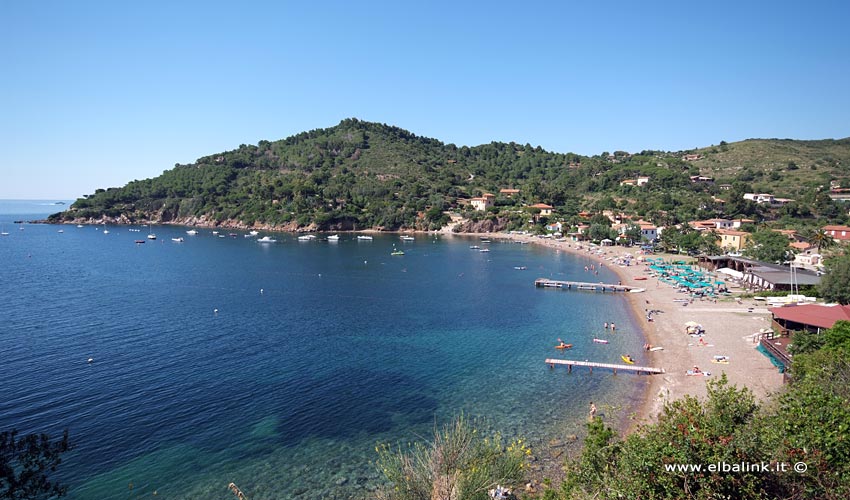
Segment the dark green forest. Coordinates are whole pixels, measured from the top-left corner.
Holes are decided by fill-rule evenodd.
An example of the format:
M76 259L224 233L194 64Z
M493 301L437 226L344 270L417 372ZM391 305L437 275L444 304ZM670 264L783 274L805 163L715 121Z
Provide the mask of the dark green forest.
M333 230L356 229L438 229L448 222L447 210L455 210L473 219L501 217L519 226L527 217L520 208L541 202L556 206L558 215L568 221L582 210L616 209L665 224L716 216L823 218L843 222L846 214L821 188L833 180L850 179L846 165L850 158L850 141L798 141L813 159L809 168L796 152L794 169L773 170L745 154L766 149L765 141L756 141L760 148L754 150L749 142L722 145L712 166L717 183L692 183L690 177L701 173L695 163L710 164L711 150L702 151L704 159L697 162L683 161L684 152L643 151L635 154L618 151L591 156L549 152L536 145L496 142L472 147L458 146L419 136L397 127L347 118L334 127L309 131L278 141L261 140L256 144L199 158L194 164L176 165L156 178L132 181L125 186L103 189L79 199L65 212L51 216L52 221L164 222L242 227L259 225L286 230L302 228ZM775 195L794 194L799 199L781 213L765 214L759 206L741 199L742 192L773 190ZM496 205L486 213L470 211L462 201L486 192L497 194ZM620 186L621 180L650 176L651 182L645 186ZM739 151L740 168L728 167L730 151ZM511 198L497 196L502 188L520 189L520 195ZM718 189L722 181L733 185L731 192ZM817 152L828 147L828 163ZM725 204L715 201L719 195L728 200ZM787 148L786 140L775 143Z

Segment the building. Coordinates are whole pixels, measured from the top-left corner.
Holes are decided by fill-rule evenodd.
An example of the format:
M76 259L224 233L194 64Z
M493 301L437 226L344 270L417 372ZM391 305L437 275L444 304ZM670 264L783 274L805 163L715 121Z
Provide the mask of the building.
M823 330L832 328L837 321L850 321L850 306L842 306L838 305L832 306L813 304L778 307L769 309L773 317L773 327L783 334L787 334L793 331L809 331L813 333L819 333Z
M730 184L719 184L718 187L719 189L724 191L726 190L730 190L732 189L732 185Z
M504 189L500 189L500 194L506 197L507 198L511 198L514 196L518 195L520 191L519 189L512 189L506 188Z
M539 216L548 216L552 215L554 209L552 206L542 203L538 203L530 206L531 208L535 208L540 210Z
M830 235L834 239L838 241L850 241L850 227L846 226L834 225L823 226L823 231Z
M794 201L794 199L778 198L771 194L763 193L745 193L743 196L744 199L753 201L758 204L766 204L772 207L780 207Z
M653 242L658 239L658 228L651 224L639 224L641 231L641 239L646 241Z
M620 185L641 186L648 184L650 178L648 177L642 176L635 179L626 179L620 182Z
M820 273L795 267L765 263L742 257L724 255L722 256L704 256L699 258L699 265L709 270L714 271L729 269L742 273L740 279L743 285L750 289L761 290L790 291L802 286L817 286L821 280Z
M696 176L690 176L690 181L693 183L714 184L714 180L713 177L698 175Z
M689 222L688 224L692 227L698 230L727 229L734 229L734 221L726 219L715 218L706 220Z
M730 251L739 252L744 249L749 241L750 233L745 232L732 229L720 229L716 231L720 239L718 240L718 244L723 250Z
M485 211L494 205L495 195L489 193L485 193L480 197L470 199L470 203L476 211Z
M687 154L682 157L682 160L687 161L694 161L698 160L703 159L703 155L699 154Z

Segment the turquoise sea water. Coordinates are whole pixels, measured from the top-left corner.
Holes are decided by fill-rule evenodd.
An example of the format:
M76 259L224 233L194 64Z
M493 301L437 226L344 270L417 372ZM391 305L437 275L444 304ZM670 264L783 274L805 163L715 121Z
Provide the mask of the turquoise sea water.
M593 261L529 245L490 242L488 254L468 249L477 239L417 235L414 242L402 243L396 235L380 235L365 243L343 234L340 242L299 242L291 235L277 235L278 243L265 245L242 236L219 238L206 229L191 237L180 227L153 227L159 239L139 245L132 243L146 236L147 228L85 226L15 225L10 222L36 212L13 214L0 203L0 221L10 234L0 239L0 290L3 298L0 331L0 429L57 434L67 427L76 446L61 466L61 479L72 487L68 498L97 500L141 497L210 499L232 497L225 487L232 480L252 499L366 497L378 478L371 463L376 442L412 441L460 411L486 417L507 436L527 438L543 460L549 439L581 432L590 399L612 422L628 412L628 403L641 395L644 379L630 375L549 369L542 361L551 356L614 362L626 351L641 360L642 340L622 296L534 289L535 277L617 281L607 269L592 277L583 268ZM552 348L559 337L576 346L564 354ZM602 334L602 322L617 322L617 334ZM592 337L605 335L610 345L592 344ZM389 256L394 246L405 249L404 257Z

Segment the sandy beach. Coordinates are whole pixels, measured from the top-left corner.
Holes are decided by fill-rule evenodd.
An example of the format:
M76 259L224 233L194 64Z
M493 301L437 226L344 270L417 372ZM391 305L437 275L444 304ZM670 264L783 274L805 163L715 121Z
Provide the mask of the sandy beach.
M754 336L759 330L770 326L770 313L763 305L746 298L740 304L733 298L717 299L697 299L684 305L682 301L687 295L651 276L647 264L634 261L628 267L615 264L615 260L627 254L638 257L638 248L592 246L582 242L558 241L525 235L500 234L487 234L494 239L505 239L541 245L557 250L588 257L590 263L602 263L618 276L623 285L646 287L644 293L627 293L637 324L641 325L647 343L664 349L646 353L650 366L664 368L665 374L649 376L650 383L633 424L650 423L663 408L664 403L688 395L703 397L707 395L706 382L725 373L731 384L749 388L759 400L782 387L783 376L767 357L757 351ZM701 324L705 330L704 345L686 333L685 323L690 321ZM693 376L686 374L696 366L709 376ZM728 356L729 364L713 363L714 356ZM646 310L656 311L651 322L646 319ZM635 280L644 276L647 280Z

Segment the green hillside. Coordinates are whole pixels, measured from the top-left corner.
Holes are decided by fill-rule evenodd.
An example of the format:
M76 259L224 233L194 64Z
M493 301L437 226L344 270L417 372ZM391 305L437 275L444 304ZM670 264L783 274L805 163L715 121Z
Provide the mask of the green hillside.
M616 209L669 223L700 216L757 214L759 208L743 203L718 204L712 197L720 194L716 185L692 183L689 176L701 174L736 182L735 198L747 189L777 189L776 195L808 193L812 205L817 200L812 186L838 179L849 183L850 141L746 141L698 150L705 158L691 162L682 160L683 153L646 151L636 154L618 152L589 157L568 153L554 153L527 144L493 143L471 147L447 144L387 125L346 118L335 127L314 130L276 141L266 141L203 157L191 164L177 166L152 179L134 181L121 188L101 189L75 202L67 211L50 217L54 221L90 222L107 220L122 223L147 221L237 227L257 226L287 230L308 229L437 229L448 222L447 210L459 211L474 219L497 217L519 227L529 219L522 206L543 202L555 206L560 216L568 218L585 209ZM518 188L521 194L510 198L499 196L488 213L470 211L464 201L487 192L498 194L501 188ZM648 175L652 182L642 187L621 185L621 180ZM840 211L832 207L826 216L837 217ZM809 216L823 215L809 209Z
M793 197L820 186L828 187L831 180L843 180L846 186L850 178L850 138L836 140L801 141L786 139L749 139L744 141L699 149L694 152L704 155L704 159L692 162L705 175L713 176L720 182L731 182L736 180L751 182L756 190Z

